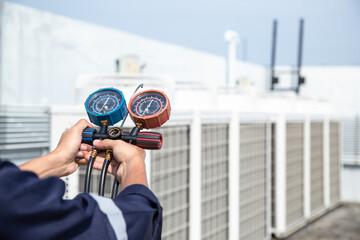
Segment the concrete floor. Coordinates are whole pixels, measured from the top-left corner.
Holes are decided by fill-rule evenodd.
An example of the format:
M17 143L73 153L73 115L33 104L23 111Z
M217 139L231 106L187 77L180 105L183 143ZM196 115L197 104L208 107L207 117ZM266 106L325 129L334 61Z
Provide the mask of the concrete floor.
M287 238L289 240L360 240L360 204L349 204L344 204L315 221L303 228Z

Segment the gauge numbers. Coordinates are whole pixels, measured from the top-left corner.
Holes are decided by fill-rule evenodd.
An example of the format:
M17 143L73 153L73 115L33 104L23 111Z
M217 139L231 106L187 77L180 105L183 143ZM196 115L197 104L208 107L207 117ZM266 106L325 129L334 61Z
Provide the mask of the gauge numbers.
M169 118L171 109L169 100L165 93L158 90L153 89L149 90L146 90L137 94L131 99L128 107L131 118L138 128L143 129L151 129L159 127L163 125Z
M112 90L104 90L106 91L101 91L93 95L89 100L87 106L90 111L96 114L100 114L100 115L109 113L113 111L118 108L122 100L122 96L116 91Z
M149 116L154 115L162 111L166 105L166 100L164 96L157 92L148 92L143 94L136 97L132 102L131 107L131 111L136 115L140 117L145 117Z

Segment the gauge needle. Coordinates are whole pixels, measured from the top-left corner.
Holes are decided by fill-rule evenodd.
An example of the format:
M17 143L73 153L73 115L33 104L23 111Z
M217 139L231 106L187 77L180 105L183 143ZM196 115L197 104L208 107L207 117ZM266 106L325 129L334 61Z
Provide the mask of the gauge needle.
M147 106L145 110L143 111L142 116L149 111L149 108L152 102L153 102L153 98Z
M99 112L101 113L102 110L105 106L110 98L109 96L100 110Z

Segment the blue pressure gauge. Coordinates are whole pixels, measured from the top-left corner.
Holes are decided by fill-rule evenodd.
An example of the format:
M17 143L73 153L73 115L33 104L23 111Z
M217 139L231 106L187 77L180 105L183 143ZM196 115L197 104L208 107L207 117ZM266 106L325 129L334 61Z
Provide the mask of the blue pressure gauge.
M113 88L102 88L90 94L85 103L86 110L88 114L90 121L96 125L100 126L102 125L101 121L107 120L107 124L110 126L115 124L123 119L126 115L128 111L127 110L125 99L123 93L117 89Z

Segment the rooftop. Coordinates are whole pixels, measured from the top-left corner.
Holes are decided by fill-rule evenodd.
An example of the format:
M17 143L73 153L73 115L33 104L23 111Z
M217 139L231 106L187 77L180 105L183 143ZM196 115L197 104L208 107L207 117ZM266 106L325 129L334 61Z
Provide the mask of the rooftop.
M325 240L354 239L360 239L360 204L351 203L347 203L342 205L315 221L300 230L286 239L291 240L305 240L303 239L312 240Z

